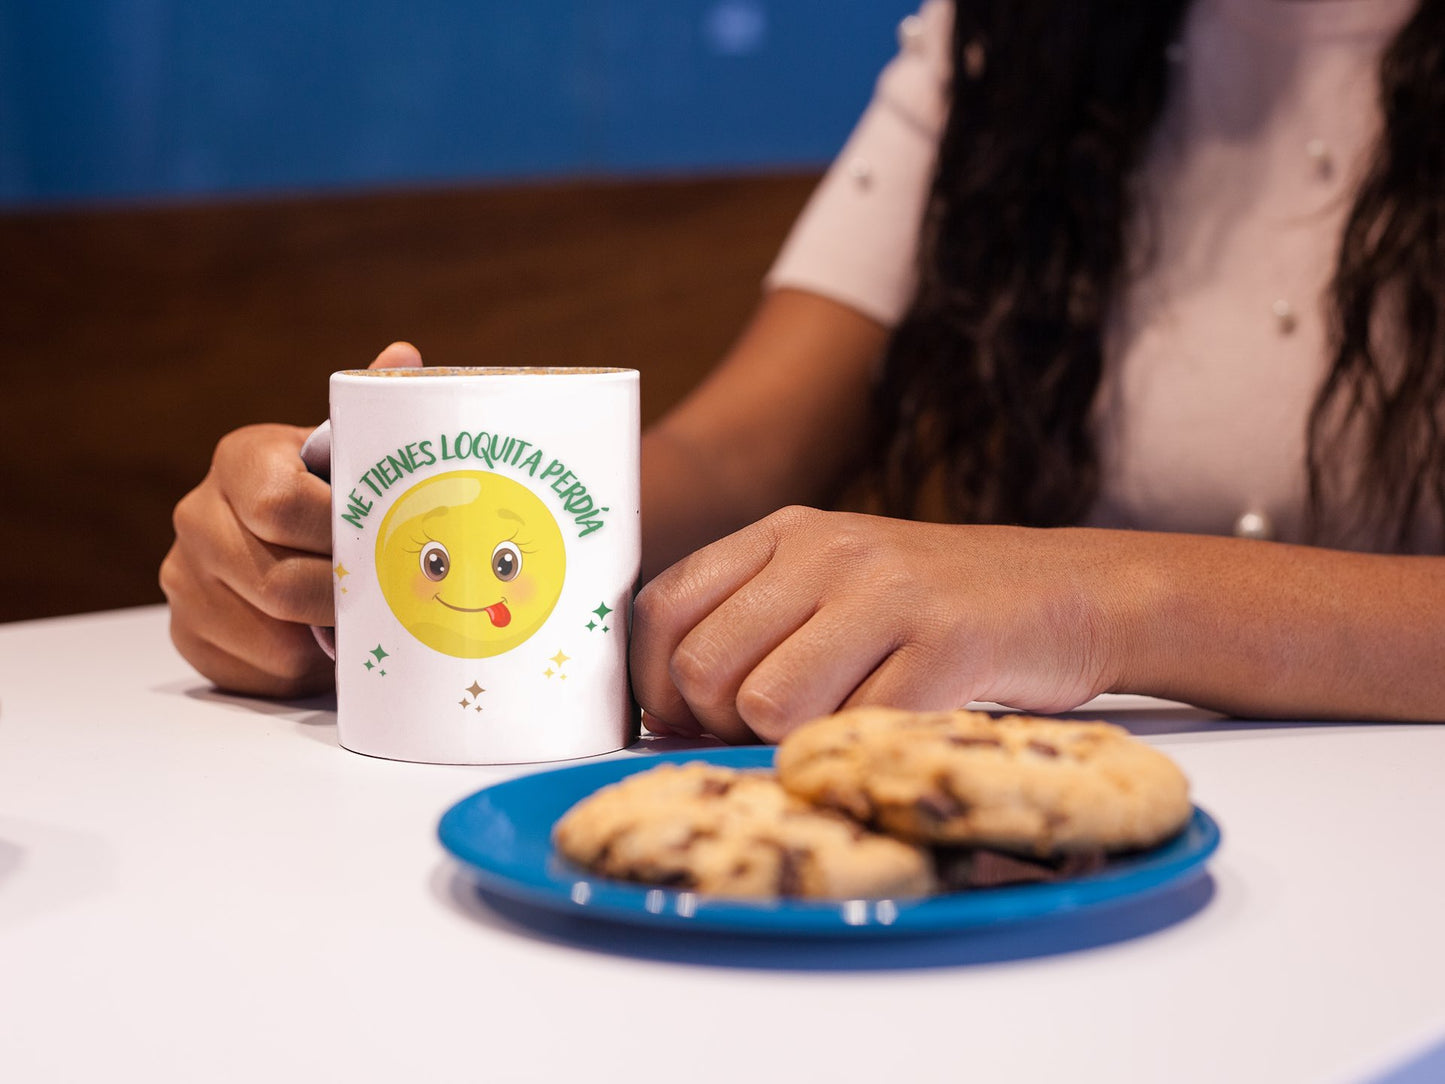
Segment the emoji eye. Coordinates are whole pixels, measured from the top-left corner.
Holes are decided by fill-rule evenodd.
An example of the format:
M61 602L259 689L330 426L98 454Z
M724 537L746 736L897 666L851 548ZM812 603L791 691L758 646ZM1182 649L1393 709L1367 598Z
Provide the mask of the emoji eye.
M505 582L514 579L520 571L522 561L519 549L512 542L504 541L496 546L492 554L491 563L492 570L498 579Z
M420 568L429 580L440 581L448 575L451 565L449 554L445 546L439 542L433 541L426 544L420 552Z

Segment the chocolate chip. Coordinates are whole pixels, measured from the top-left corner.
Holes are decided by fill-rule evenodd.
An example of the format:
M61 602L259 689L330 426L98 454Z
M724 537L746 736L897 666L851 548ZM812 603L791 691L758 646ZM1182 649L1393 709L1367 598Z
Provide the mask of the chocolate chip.
M803 867L809 857L807 851L779 846L779 862L777 878L777 891L780 896L789 897L801 895L803 887Z
M874 823L877 811L870 795L863 791L853 792L839 792L830 788L819 796L818 803L822 805L842 812L863 823Z
M1033 858L986 848L941 847L934 850L935 868L940 882L947 891L986 888L1017 884L1057 882L1095 872L1106 864L1103 850L1070 853L1048 858Z
M986 737L978 737L959 735L949 735L947 740L950 745L961 747L981 747L1002 748L1002 744L998 739Z
M968 806L947 790L946 786L940 786L939 791L926 794L915 800L914 807L924 818L936 823L942 823L966 813Z
M594 866L601 866L609 861L614 847L621 839L633 831L636 826L628 824L611 833L602 843L598 849L593 860Z
M763 837L755 837L756 844L775 849L779 857L776 870L775 891L781 897L794 897L803 895L805 866L813 857L807 849L789 847L775 839Z
M1056 879L1051 869L1045 864L985 848L944 848L935 854L935 864L940 879L948 888L956 890L995 887L1004 885L1047 882Z
M1086 851L1069 853L1062 856L1056 863L1055 868L1060 878L1083 876L1097 871L1105 866L1107 858L1103 848Z
M732 788L733 784L732 780L721 780L713 778L709 778L702 781L700 795L708 797L720 797L727 794Z
M1037 754L1049 758L1055 758L1060 755L1060 751L1053 745L1037 740L1030 740L1027 744L1027 748Z

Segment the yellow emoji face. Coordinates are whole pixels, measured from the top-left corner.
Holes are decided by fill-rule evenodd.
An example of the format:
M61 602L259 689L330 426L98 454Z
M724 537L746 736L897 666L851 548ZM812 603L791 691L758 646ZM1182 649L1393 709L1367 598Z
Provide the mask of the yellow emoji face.
M513 479L478 470L440 474L416 484L399 497L383 519L376 545L376 568L381 591L395 617L417 640L438 651L455 657L480 658L504 653L525 641L545 622L559 598L566 570L563 539L554 517L536 495Z

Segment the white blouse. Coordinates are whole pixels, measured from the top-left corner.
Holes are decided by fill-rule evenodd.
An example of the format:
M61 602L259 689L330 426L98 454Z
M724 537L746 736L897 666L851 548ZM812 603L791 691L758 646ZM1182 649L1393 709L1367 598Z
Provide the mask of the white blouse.
M1149 231L1152 258L1126 282L1106 332L1104 379L1094 409L1103 476L1091 525L1303 539L1306 507L1305 424L1328 362L1324 302L1345 217L1380 124L1375 92L1380 53L1411 13L1415 0L1196 0L1169 58L1176 74L1144 167L1136 231ZM881 73L872 102L796 224L766 280L767 286L805 289L840 301L890 327L901 317L913 293L918 231L947 108L952 3L929 0L899 26L900 53ZM1433 525L1430 548L1439 549L1441 532Z

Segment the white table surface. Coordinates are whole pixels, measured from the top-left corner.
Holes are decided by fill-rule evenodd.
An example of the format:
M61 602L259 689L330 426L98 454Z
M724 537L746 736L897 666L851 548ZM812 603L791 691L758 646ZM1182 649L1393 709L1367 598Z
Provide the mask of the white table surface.
M1225 836L1207 877L1141 904L1064 922L860 946L745 942L699 935L655 935L495 908L471 890L434 838L439 815L478 787L537 768L433 767L370 759L341 750L326 701L283 705L215 694L171 649L162 607L0 626L0 1081L624 1081L863 1080L1376 1081L1445 1038L1445 785L1445 726L1229 722L1160 702L1117 700L1100 707L1179 761Z

